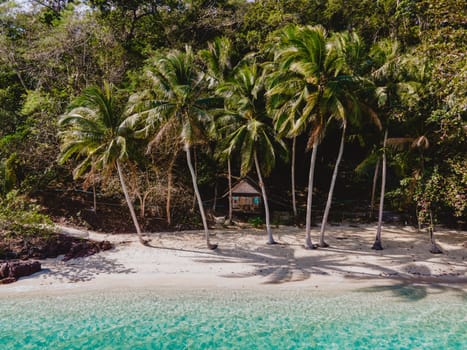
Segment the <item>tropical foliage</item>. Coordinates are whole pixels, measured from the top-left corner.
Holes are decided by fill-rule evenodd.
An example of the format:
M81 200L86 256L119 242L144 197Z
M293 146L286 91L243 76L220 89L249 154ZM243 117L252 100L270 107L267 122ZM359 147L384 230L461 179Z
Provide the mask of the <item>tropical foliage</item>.
M298 224L305 224L306 246L313 249L311 229L317 214L323 213L319 244L326 247L325 230L328 219L333 217L332 202L352 200L368 211L380 172L387 174L379 195L379 226L374 247L381 247L382 209L401 212L411 224L430 227L437 223L461 226L466 222L467 167L465 162L467 70L464 5L456 0L310 1L133 1L82 1L0 2L0 198L5 198L10 193L33 198L46 191L74 191L78 188L94 186L99 195L127 203L137 232L141 233L138 222L150 215L172 227L185 220L192 227L203 225L210 248L206 208L211 206L214 186L227 191L234 174L258 176L267 215L276 210L292 210ZM149 211L144 199L157 177L158 186L168 187ZM196 197L201 217L190 212L173 198L191 198ZM270 243L274 242L268 218L265 218ZM288 147L290 164L282 155ZM147 169L158 175L149 177Z
M140 242L144 243L140 226L134 210L132 201L129 196L121 165L122 161L127 160L128 156L127 132L125 127L121 127L123 120L123 115L115 99L111 85L106 83L103 88L93 87L86 89L80 97L71 105L73 109L61 117L59 124L65 130L61 132L62 146L59 162L64 162L73 157L77 157L80 162L73 172L76 179L89 169L90 173L101 171L106 175L116 169L118 173L119 180L137 232Z

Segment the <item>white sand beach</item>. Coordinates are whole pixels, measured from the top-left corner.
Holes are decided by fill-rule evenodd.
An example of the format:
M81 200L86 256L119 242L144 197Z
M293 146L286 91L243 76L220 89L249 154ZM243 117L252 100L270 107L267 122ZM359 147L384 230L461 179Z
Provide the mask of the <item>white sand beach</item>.
M267 246L265 230L249 228L233 228L212 230L212 243L219 243L219 248L213 251L206 249L203 232L199 231L156 233L147 234L149 246L139 244L135 234L105 234L62 227L64 232L97 240L109 240L116 248L89 257L75 259L65 262L59 258L42 260L42 271L11 284L0 286L0 298L13 294L76 292L90 290L133 288L188 289L218 288L241 289L319 288L332 290L393 283L419 283L429 285L449 284L461 289L467 290L467 232L442 229L436 231L436 239L445 254L435 255L429 252L430 245L427 233L419 233L412 227L385 226L382 235L384 251L375 251L371 249L376 229L375 225L348 226L329 226L326 239L330 248L311 250L304 249L304 229L292 227L274 228L274 235L281 244ZM314 227L312 238L316 241L318 233Z

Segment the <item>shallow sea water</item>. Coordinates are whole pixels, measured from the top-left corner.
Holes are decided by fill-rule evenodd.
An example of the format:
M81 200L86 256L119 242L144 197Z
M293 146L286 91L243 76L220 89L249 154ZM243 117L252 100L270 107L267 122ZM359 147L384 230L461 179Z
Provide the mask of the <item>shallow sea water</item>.
M465 291L438 289L429 291L423 286L400 285L395 287L377 287L348 292L328 292L309 290L252 291L218 290L175 291L163 290L138 290L102 292L71 293L59 296L19 296L0 299L0 349L184 349L431 349L467 349L467 299Z

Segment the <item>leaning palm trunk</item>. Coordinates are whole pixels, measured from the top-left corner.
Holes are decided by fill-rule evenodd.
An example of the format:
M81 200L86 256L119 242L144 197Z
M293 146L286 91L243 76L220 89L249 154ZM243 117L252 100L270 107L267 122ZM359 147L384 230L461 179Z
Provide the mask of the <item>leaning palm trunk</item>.
M233 211L232 204L232 181L231 168L231 164L230 155L227 160L228 170L228 177L229 195L229 214L228 221L229 219L229 224L232 224Z
M139 241L141 244L145 245L148 243L143 239L141 230L137 219L133 205L129 196L123 175L121 168L120 162L117 160L116 162L118 174L122 189L123 192L131 215L134 225L136 229Z
M215 212L217 207L217 203L218 189L218 184L216 180L214 187L214 193L213 204L212 208L213 212ZM217 178L217 173L216 176Z
M383 144L382 167L382 171L381 190L379 207L378 222L377 231L375 241L371 249L379 250L383 250L381 239L382 221L384 201L385 190L386 174L386 145L388 132L386 128Z
M440 254L444 253L442 251L436 243L434 236L434 228L433 217L431 209L430 209L429 213L430 217L430 222L429 229L428 227L429 232L431 247L429 251L433 254Z
M379 173L380 160L378 158L375 169L374 174L373 180L371 197L370 204L370 218L373 218L374 206L375 196L376 192L376 188L377 180Z
M169 164L169 167L167 171L167 187L166 208L166 215L167 225L171 227L171 204L172 194L173 172L173 167L177 156L177 152L175 152Z
M254 159L256 169L258 176L259 183L262 193L264 204L265 214L266 228L268 236L268 244L275 244L278 243L274 240L270 224L270 216L267 196L264 183L262 177L260 168L256 152L255 150Z
M97 211L97 204L96 187L94 182L92 187L93 191L93 212L96 213Z
M194 146L193 150L194 166L194 168L193 173L196 179L197 177L197 156L196 149ZM197 194L195 193L192 200L192 206L191 211L194 212L196 204L197 198ZM190 162L191 164L191 159Z
M344 143L346 130L346 126L344 123L342 134L340 146L335 166L333 173L330 187L329 191L326 205L322 220L321 228L320 233L320 247L328 247L329 245L325 242L324 238L325 232L325 227L327 223L328 217L330 211L335 183L337 178L338 168L342 158L344 147Z
M184 147L185 153L186 151L187 162L191 175L195 194L198 204L202 220L205 233L207 247L210 249L216 249L217 245L210 243L209 236L209 232L205 213L201 197L197 184L197 180L195 172L191 161L190 146L186 143Z
M296 137L293 137L292 148L291 172L291 182L292 200L293 214L296 221L298 215L297 214L296 196L295 189L295 165L296 145Z
M308 191L307 200L306 224L306 235L305 248L310 249L314 249L317 247L312 244L312 242L310 233L311 229L311 214L312 202L313 182L315 165L318 145L318 142L315 141L313 145L309 173Z

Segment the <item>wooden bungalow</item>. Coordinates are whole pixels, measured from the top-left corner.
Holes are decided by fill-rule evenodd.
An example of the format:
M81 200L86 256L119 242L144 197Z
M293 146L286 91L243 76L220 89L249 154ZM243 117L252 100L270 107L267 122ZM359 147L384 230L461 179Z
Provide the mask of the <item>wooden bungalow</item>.
M261 193L250 183L244 179L235 184L232 188L232 210L240 212L258 212L261 207Z

